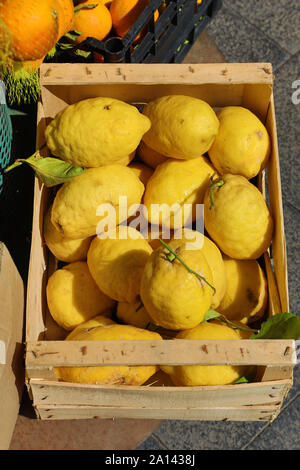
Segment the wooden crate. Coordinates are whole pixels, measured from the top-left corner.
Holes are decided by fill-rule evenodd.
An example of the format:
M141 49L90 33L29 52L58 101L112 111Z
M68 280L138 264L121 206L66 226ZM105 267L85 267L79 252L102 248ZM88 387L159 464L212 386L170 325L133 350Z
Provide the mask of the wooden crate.
M271 421L277 416L284 399L292 385L293 368L296 362L295 345L294 340L211 340L116 341L90 342L46 340L47 309L45 297L45 287L48 278L55 267L55 261L45 246L42 231L43 216L48 204L49 192L36 178L35 187L32 244L28 285L26 339L26 382L38 417L42 419L117 418L262 421ZM271 65L266 63L250 64L226 64L199 65L175 64L128 65L108 64L43 64L40 71L41 99L38 105L37 148L44 144L44 132L46 124L65 106L85 98L99 96L110 96L130 102L142 102L168 94L184 94L203 99L212 106L241 105L250 109L266 124L272 140L272 152L267 170L259 176L259 187L264 194L267 180L270 206L275 222L275 234L272 242L271 259L268 253L264 254L269 291L269 315L288 311L288 295L286 253L274 105L272 89L273 77ZM160 382L159 376L141 387L118 385L91 385L59 382L52 367L61 365L68 366L125 364L136 365L159 364L212 364L257 365L259 372L255 383L219 386L178 387Z

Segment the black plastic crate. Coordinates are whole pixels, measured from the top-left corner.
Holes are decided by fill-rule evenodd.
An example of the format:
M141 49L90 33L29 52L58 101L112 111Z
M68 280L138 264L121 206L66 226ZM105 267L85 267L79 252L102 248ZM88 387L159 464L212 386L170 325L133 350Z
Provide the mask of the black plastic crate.
M106 63L180 63L183 59L200 34L214 17L222 6L222 0L203 0L199 5L196 0L151 0L145 9L126 35L122 38L111 36L104 41L100 41L94 38L88 38L76 48L88 52L94 52L102 54ZM93 54L86 58L68 50L58 50L56 54L49 62L93 62ZM147 32L141 42L136 44L135 39L147 26ZM161 12L159 18L154 22L154 13L157 9Z

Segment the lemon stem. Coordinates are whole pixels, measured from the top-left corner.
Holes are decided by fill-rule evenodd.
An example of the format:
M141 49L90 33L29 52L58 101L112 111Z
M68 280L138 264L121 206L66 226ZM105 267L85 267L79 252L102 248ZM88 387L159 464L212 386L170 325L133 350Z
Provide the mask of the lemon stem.
M82 10L83 9L93 9L97 7L99 5L97 4L87 4L89 5L81 4L83 5L79 5L74 8L74 12L75 14Z
M214 205L213 190L222 186L226 183L225 182L223 179L218 180L217 182L213 183L213 180L215 173L210 177L210 187L209 191L210 203L210 210L212 209Z
M248 327L243 327L234 323L229 320L223 315L222 314L219 318L219 320L224 322L237 329L241 329L240 330L249 332L249 331L253 332L258 333L259 330L255 329L252 329Z
M166 248L167 248L172 256L170 260L169 256L171 255L168 255L168 260L172 262L174 259L175 257L187 270L187 271L204 281L214 292L215 294L216 290L209 282L208 282L204 276L202 276L196 272L191 269L177 254L171 247L160 238L159 239L160 243Z

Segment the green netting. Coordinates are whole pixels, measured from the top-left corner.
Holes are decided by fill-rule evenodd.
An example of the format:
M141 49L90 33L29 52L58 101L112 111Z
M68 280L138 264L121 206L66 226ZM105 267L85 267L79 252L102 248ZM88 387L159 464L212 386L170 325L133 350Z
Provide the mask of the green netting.
M10 161L11 154L12 132L12 126L11 121L5 99L5 90L4 86L2 82L0 82L0 194L3 188L3 171L8 165Z

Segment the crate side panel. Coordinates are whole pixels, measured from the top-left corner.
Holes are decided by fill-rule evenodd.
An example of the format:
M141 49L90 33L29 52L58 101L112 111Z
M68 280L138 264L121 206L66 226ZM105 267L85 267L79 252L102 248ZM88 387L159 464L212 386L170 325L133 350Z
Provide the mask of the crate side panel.
M43 87L43 96L48 98L44 102L44 108L47 121L54 118L56 114L69 104L72 104L84 99L99 97L109 97L122 100L131 103L145 103L165 95L178 94L190 96L207 101L211 106L216 107L231 105L241 105L244 88L244 84L234 85L203 85L183 84L181 85L172 83L155 85L151 84L126 84L124 83L118 84L113 83L105 85L96 84L86 85L74 85L71 89L67 86L56 87L48 86Z
M285 238L282 200L281 181L280 177L279 154L278 147L276 123L274 99L272 95L266 123L267 128L272 138L272 150L267 169L268 186L270 206L275 222L275 230L272 245L272 251L274 262L274 268L281 304L281 312L289 312L288 282L287 267L286 240Z
M187 406L213 408L218 407L246 406L262 404L279 405L291 385L291 381L283 381L221 386L195 387L153 386L149 387L85 385L79 384L43 381L44 380L31 380L30 384L34 405L67 405L121 406L142 407L153 408L157 407L169 409L180 408Z
M77 406L55 406L41 405L36 408L38 416L42 419L49 420L68 419L89 419L94 418L106 419L123 418L146 419L167 419L186 420L209 421L271 421L276 417L280 410L280 406L253 406L241 407L223 408L215 407L214 409L210 408L190 408L186 407L182 409L179 408L170 410L171 409L126 407L109 407L95 406L91 407Z

